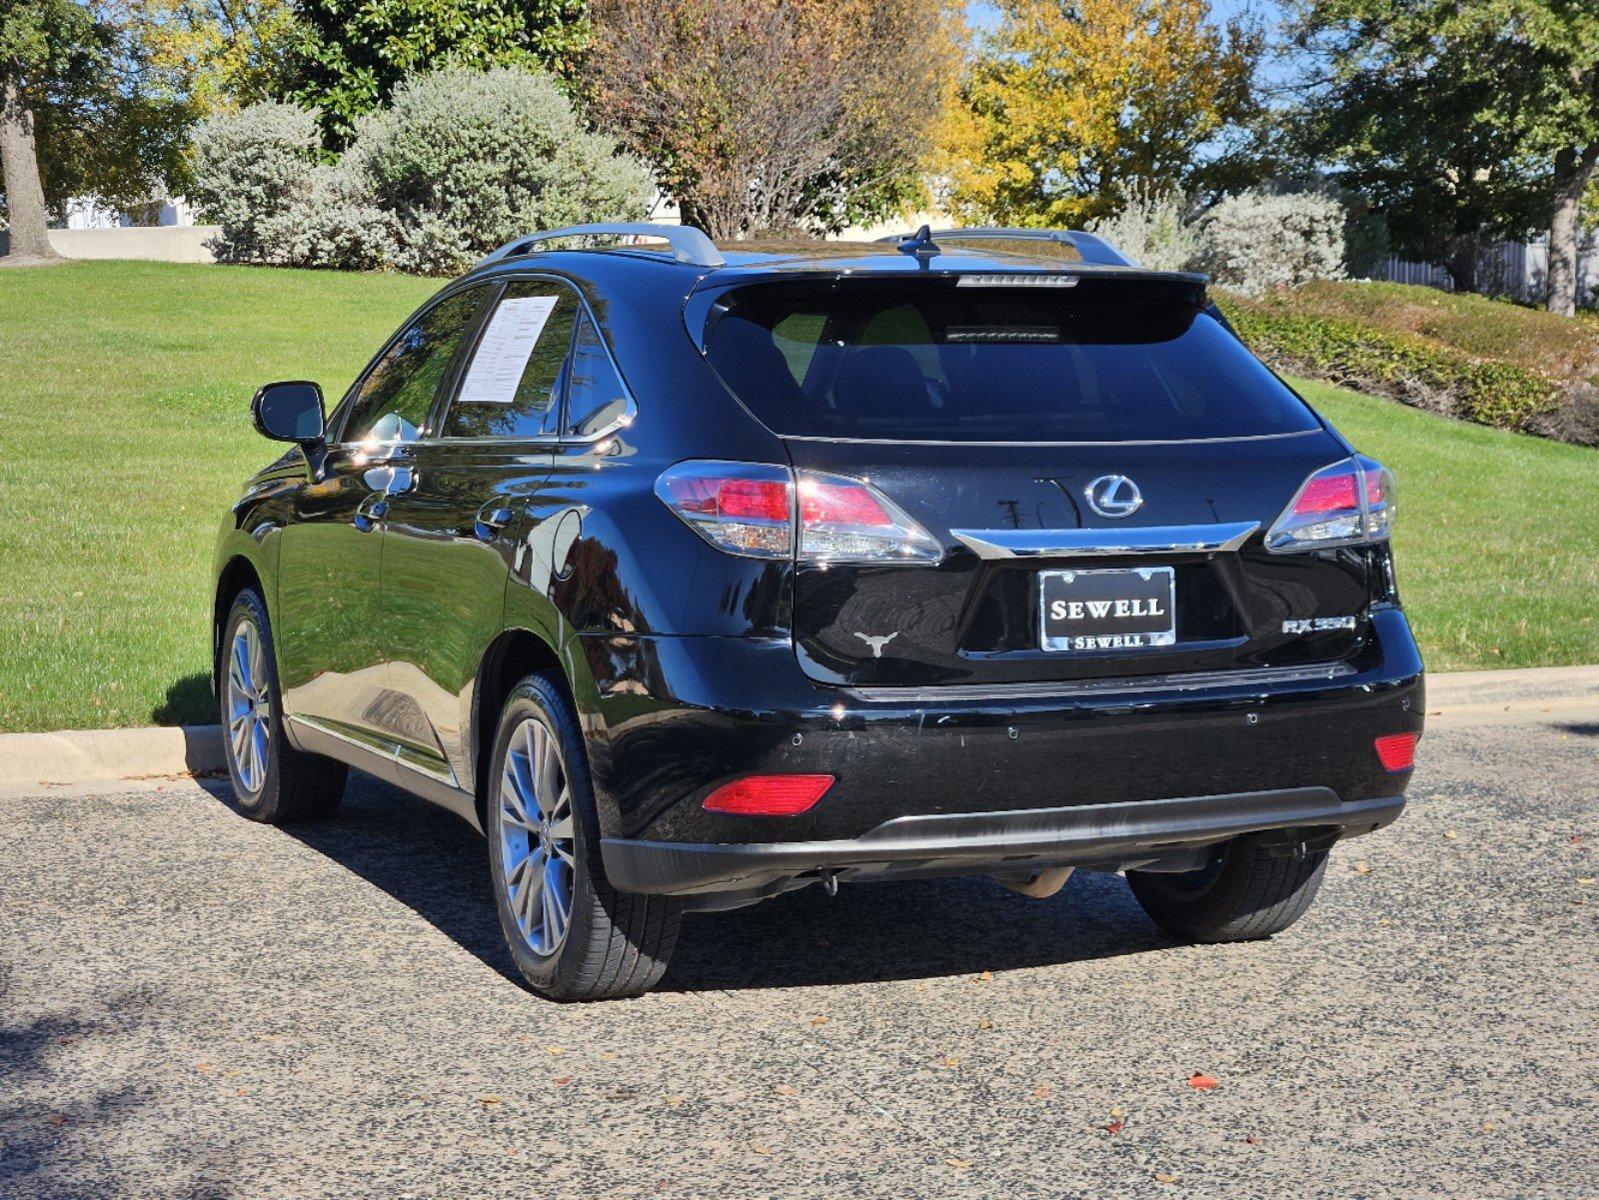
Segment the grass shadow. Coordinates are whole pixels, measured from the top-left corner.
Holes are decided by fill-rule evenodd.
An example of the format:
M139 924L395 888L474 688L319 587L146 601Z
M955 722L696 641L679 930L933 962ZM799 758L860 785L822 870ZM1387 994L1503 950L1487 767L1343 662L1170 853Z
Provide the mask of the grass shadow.
M205 673L195 673L172 682L168 687L164 700L151 711L151 720L158 725L214 724L217 720L216 702L211 689L211 677Z

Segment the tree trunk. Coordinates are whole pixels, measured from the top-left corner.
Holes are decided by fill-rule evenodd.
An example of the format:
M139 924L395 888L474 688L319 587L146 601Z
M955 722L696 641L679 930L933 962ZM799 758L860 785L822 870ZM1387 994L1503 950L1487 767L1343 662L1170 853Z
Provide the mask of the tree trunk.
M0 80L0 168L3 172L10 237L10 255L20 257L55 258L56 254L48 240L47 212L39 173L32 116L15 78L7 76Z
M1582 150L1569 146L1559 151L1555 161L1555 199L1551 215L1547 275L1547 307L1550 312L1568 316L1574 315L1577 297L1580 212L1583 195L1599 164L1599 141Z
M1481 247L1480 241L1474 234L1454 240L1450 247L1446 265L1457 292L1476 292L1478 283L1478 269Z

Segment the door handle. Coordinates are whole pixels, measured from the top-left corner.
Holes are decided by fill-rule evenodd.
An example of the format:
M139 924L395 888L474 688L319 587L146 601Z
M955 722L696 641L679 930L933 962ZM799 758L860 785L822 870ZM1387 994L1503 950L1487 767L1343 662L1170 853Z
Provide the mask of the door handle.
M365 498L357 505L352 522L359 532L367 532L371 530L386 516L388 509L388 498L386 493L378 493Z
M500 531L510 524L514 517L513 511L492 500L479 509L474 526L474 532L480 540L489 541Z

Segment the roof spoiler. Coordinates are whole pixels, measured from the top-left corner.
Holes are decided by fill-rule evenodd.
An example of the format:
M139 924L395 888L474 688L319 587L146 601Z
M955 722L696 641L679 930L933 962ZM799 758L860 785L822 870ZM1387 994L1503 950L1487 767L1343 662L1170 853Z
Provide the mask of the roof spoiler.
M600 236L638 237L667 241L674 259L680 263L708 268L725 266L725 259L708 236L698 229L689 226L642 222L586 224L526 234L506 243L475 264L473 270L510 258L526 254L542 243L564 239Z
M1040 241L1064 244L1076 250L1085 263L1096 265L1134 267L1138 265L1104 240L1095 235L1081 231L1027 228L982 227L929 230L924 226L914 233L893 235L876 239L880 242L897 244L926 238L956 241L987 240Z

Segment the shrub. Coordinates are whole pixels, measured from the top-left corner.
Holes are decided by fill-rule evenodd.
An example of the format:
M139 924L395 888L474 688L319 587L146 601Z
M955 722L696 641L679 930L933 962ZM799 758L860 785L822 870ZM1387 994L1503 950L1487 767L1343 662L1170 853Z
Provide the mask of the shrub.
M1566 424L1547 420L1564 402L1559 382L1521 364L1475 356L1456 347L1401 329L1391 329L1314 311L1314 300L1292 291L1263 301L1223 293L1215 297L1245 342L1259 355L1280 369L1394 398L1416 407L1501 428L1549 434L1576 442L1590 439L1559 432Z
M289 209L316 159L320 139L314 114L288 104L262 103L234 113L216 114L199 123L190 149L191 193L205 219L222 226L220 235L211 246L221 262L250 262L268 258L263 230Z
M620 153L613 139L583 129L569 102L547 73L503 68L486 72L444 71L416 77L397 88L389 108L361 120L346 164L369 184L375 204L393 216L399 235L394 262L400 269L438 274L458 272L492 248L527 231L569 224L639 217L645 210L652 189L640 162Z
M397 224L393 216L377 206L367 180L343 164L315 167L305 178L289 205L279 214L260 223L263 254L269 260L291 266L318 267L351 270L383 270L393 265L399 241Z
M1156 270L1192 270L1201 259L1203 244L1199 231L1188 220L1187 206L1177 194L1140 192L1131 199L1117 215L1091 223L1087 230L1100 236L1144 267Z
M1275 194L1250 190L1221 201L1200 219L1199 228L1203 243L1201 263L1214 282L1250 295L1260 295L1276 287L1291 287L1313 279L1337 279L1343 277L1345 210L1335 198L1319 193Z

